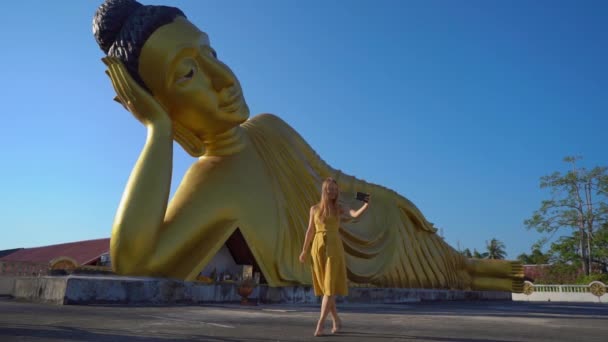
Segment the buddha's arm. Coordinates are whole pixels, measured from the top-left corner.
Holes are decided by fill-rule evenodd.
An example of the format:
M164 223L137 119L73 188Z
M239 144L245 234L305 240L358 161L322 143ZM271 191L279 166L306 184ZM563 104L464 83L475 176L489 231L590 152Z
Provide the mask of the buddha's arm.
M236 228L237 206L233 195L238 189L238 185L226 184L226 177L230 174L221 158L205 158L194 163L186 173L170 202L168 201L171 167L170 150L162 147L167 145L151 137L149 149L145 148L132 176L123 201L125 205L121 205L122 214L116 217L126 217L115 224L112 240L118 240L118 244L112 246L112 256L116 262L115 270L120 274L158 275L189 279L196 275L200 268L217 250ZM167 178L161 179L160 174Z
M107 73L116 92L118 101L140 121L148 130L147 140L130 176L113 223L110 251L114 269L119 273L136 273L139 267L152 252L155 247L156 238L163 222L167 205L170 188L172 165L172 124L168 114L155 98L134 81L122 63L115 58L106 57L102 60L108 66Z
M148 258L144 268L146 274L168 276L183 279L193 279L203 267L213 256L234 231L238 225L240 206L237 196L242 190L238 182L230 181L235 174L230 163L219 157L202 157L189 168L168 205L162 225L155 236L156 242L154 251Z
M133 169L122 197L113 225L111 244L111 255L113 266L116 272L123 274L136 273L139 266L153 253L160 230L163 223L170 191L173 147L172 141L171 128L164 125L149 125L147 141Z

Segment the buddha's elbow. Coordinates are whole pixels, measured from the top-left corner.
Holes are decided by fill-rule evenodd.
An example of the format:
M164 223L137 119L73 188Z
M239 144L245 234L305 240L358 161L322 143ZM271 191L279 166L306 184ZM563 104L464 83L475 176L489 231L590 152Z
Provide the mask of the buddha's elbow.
M132 275L134 270L133 264L131 261L133 260L130 256L128 252L128 247L123 246L119 241L120 240L113 237L111 240L110 249L111 264L113 272L119 275Z
M148 246L143 246L141 241L138 242L135 238L128 239L124 234L113 233L110 244L110 253L112 269L114 273L121 275L144 275L147 273L144 266L149 256L149 250ZM119 232L122 230L119 229L114 232Z
M145 266L141 258L131 256L125 253L120 253L120 251L111 251L111 262L112 270L115 274L119 275L130 276L145 276L150 273Z

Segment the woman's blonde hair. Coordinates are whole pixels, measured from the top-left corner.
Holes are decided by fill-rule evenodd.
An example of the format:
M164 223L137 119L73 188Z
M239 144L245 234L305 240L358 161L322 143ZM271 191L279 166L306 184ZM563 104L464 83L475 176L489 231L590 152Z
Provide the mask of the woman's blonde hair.
M325 218L333 215L338 216L339 214L339 205L338 207L339 192L334 200L329 199L328 195L329 193L329 187L332 183L337 185L337 181L331 177L327 177L324 181L322 185L322 189L321 200L318 204L317 209L319 213L320 218L325 219Z

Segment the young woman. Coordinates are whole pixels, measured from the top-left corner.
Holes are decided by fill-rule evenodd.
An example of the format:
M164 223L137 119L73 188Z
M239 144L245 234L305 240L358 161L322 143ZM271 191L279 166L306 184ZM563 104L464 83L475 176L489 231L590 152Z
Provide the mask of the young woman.
M333 320L332 333L337 333L341 327L341 321L337 312L335 295L346 296L348 293L345 256L342 242L339 235L340 219L343 215L347 214L354 218L359 217L368 207L369 200L357 211L351 209L347 210L338 204L339 189L336 181L332 178L327 178L323 183L321 201L310 209L310 218L303 248L299 258L300 262L305 263L308 249L311 242L313 288L316 296L323 296L320 316L314 336L322 336L326 317L330 312Z

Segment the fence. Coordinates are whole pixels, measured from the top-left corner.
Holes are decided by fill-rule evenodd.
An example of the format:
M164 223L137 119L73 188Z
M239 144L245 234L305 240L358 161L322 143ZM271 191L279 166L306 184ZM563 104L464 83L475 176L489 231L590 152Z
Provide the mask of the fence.
M513 300L528 301L556 301L579 302L599 302L604 303L608 302L607 285L599 281L594 281L586 285L570 285L536 284L526 281L524 287L522 294L513 294Z

